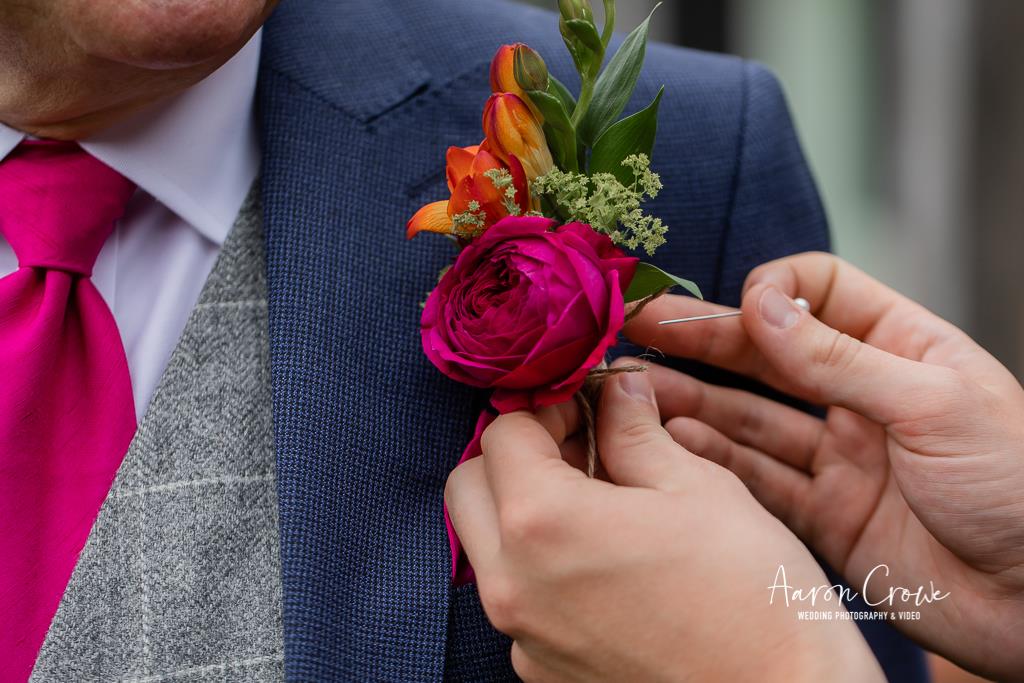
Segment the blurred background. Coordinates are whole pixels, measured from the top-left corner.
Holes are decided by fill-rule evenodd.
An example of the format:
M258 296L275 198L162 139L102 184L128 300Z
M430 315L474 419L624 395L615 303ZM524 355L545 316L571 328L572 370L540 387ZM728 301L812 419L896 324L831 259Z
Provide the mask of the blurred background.
M966 330L1024 380L1024 0L666 0L652 23L652 39L754 59L771 67L781 81L828 212L837 253ZM618 0L618 26L626 31L639 23L654 4L654 0ZM555 0L532 0L533 4L555 8Z
M836 253L962 327L1024 380L1024 0L666 0L652 25L652 38L699 49L736 54L769 65L782 82L808 158L828 210ZM618 0L618 27L628 30L639 23L655 3L651 0ZM978 681L937 659L933 662L936 682ZM554 8L555 0L533 0L533 4Z

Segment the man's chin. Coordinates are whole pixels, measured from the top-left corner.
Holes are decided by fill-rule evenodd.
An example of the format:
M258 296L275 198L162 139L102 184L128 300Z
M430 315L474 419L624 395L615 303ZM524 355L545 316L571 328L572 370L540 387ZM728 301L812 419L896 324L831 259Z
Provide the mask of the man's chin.
M63 7L64 29L83 52L95 58L143 69L165 70L198 68L210 64L215 68L241 48L263 23L276 3L271 0L70 0Z

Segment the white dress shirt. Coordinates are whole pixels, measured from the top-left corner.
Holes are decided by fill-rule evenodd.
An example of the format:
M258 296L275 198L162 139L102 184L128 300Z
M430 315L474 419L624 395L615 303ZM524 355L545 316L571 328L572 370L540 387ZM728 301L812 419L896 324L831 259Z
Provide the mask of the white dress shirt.
M253 107L261 38L259 31L235 56L207 78L183 92L79 143L85 150L136 183L138 189L130 201L125 214L101 250L91 278L114 314L124 344L131 378L137 417L140 421L259 168L259 145ZM0 161L25 138L23 133L0 124ZM17 270L17 260L6 240L0 234L0 277Z

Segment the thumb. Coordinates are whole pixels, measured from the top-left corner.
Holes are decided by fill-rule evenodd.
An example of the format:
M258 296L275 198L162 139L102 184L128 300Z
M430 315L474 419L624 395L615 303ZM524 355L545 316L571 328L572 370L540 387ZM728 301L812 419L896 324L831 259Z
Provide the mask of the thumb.
M841 406L859 413L878 423L885 425L911 418L914 407L920 405L923 398L953 389L952 379L955 372L947 368L917 362L886 352L832 328L819 321L774 285L760 283L750 288L743 298L743 324L751 339L774 369L791 384L790 391L799 397L820 404Z
M662 426L653 387L645 370L617 374L608 377L603 386L597 420L597 442L602 464L612 482L620 485L673 490L681 489L692 473L689 466L703 461L676 443ZM637 364L636 359L618 359L612 367Z

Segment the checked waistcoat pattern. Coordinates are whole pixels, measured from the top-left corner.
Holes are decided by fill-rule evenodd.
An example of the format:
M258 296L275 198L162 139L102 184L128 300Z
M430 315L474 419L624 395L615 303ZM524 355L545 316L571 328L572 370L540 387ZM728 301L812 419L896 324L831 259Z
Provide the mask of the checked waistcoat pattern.
M188 322L94 526L45 641L31 680L39 683L77 681L283 681L283 646L277 500L271 413L264 248L260 200L255 188L244 204Z

